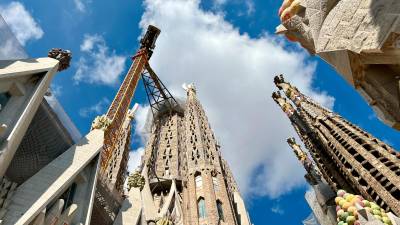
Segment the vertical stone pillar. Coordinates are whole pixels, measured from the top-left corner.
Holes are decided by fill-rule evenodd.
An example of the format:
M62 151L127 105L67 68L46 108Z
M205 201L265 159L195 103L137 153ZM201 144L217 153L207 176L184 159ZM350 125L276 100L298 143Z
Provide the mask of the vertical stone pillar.
M207 217L208 224L217 224L218 220L218 213L216 203L216 198L214 189L213 184L212 177L209 170L204 170L202 174L203 184L205 203L206 203Z
M220 187L219 189L219 193L220 199L219 199L222 203L223 208L224 220L225 224L235 224L234 213L233 215L234 210L231 205L230 202L228 195L228 189L225 184L223 177L220 173L219 175L218 173L217 178Z
M182 204L183 220L183 224L190 224L191 219L190 214L191 216L189 196L188 186L187 188L188 183L186 183L186 188L184 183L183 185L182 196Z
M190 220L190 224L193 225L198 225L198 217L197 204L196 187L194 175L189 175L188 180L188 190L189 202Z

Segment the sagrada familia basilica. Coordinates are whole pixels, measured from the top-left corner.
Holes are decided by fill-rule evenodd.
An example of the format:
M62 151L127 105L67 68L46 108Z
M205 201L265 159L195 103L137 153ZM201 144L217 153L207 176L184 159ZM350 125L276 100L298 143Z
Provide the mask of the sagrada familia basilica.
M72 52L56 48L51 50L47 57L31 59L0 59L0 225L41 225L216 225L248 225L252 224L235 178L221 152L223 148L217 140L199 98L194 84L185 86L186 100L175 99L149 64L160 31L157 27L150 25L140 41L140 46L127 73L106 114L96 117L89 132L82 137L57 101L48 90L53 77L59 72L69 68ZM306 171L305 178L311 188L305 195L318 225L400 225L400 153L371 134L305 95L281 74L272 81L277 89L271 96L286 115L298 137L288 137L286 141ZM383 122L394 129L400 129L400 0L284 0L279 11L281 22L276 29L277 34L286 36L288 40L298 43L310 53L324 59L363 96ZM132 124L138 107L132 102L140 79L143 83L151 109L150 133L140 167L135 171L128 171L129 152L131 148ZM12 42L13 36L0 16L0 32Z

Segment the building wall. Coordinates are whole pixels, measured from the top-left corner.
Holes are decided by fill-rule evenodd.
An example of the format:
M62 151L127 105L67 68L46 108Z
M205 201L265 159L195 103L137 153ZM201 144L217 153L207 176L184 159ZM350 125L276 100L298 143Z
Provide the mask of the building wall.
M49 163L68 149L74 142L68 132L61 123L46 101L42 101L31 122L6 172L6 177L14 182L21 184Z
M152 131L148 142L146 146L143 169L149 168L150 188L153 188L153 196L156 208L160 209L165 205L170 188L168 180L175 179L177 182L179 195L183 216L182 220L184 224L196 225L215 224L222 224L231 225L238 224L234 207L234 197L232 191L236 191L238 197L240 196L235 182L227 164L223 159L219 151L219 147L204 111L200 103L197 99L195 89L189 89L183 114L178 112L168 113L157 115L153 122ZM250 223L247 214L242 217ZM243 201L241 202L242 209L244 207ZM223 215L223 218L219 219Z
M300 136L305 137L316 146L321 146L318 150L325 159L320 161L315 159L315 162L322 169L326 161L330 161L332 166L324 168L331 174L338 173L343 181L349 185L349 188L354 190L365 198L376 203L386 210L390 210L399 215L400 211L399 198L400 200L400 155L392 148L355 125L320 105L301 93L282 78L281 81L277 81L277 86L281 88L290 100L295 104L297 116L297 120L290 119L295 126L300 122L306 127L307 132L302 132L298 129ZM348 188L342 186L338 183L340 188ZM314 149L310 149L312 155ZM335 186L331 188L335 190Z

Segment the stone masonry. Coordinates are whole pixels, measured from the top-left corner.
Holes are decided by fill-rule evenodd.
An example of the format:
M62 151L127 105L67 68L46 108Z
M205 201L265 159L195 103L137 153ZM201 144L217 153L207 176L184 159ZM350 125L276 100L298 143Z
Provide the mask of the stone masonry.
M294 106L277 93L273 95L274 99L278 102L286 101L287 106L281 108L286 112L288 108L292 107L291 115L288 114L291 121L302 141L308 141L304 144L310 151L311 155L321 172L324 178L333 190L342 189L352 190L370 201L374 201L384 209L400 215L400 154L391 147L340 116L323 107L298 91L296 87L287 82L281 76L275 78L275 83L279 89L281 89L292 102ZM319 146L315 150L309 146Z
M196 90L192 84L187 88L187 97L186 104L181 104L183 111L164 112L154 115L150 136L145 151L143 162L142 174L147 182L141 193L144 218L147 222L168 218L176 224L205 225L205 224L214 225L220 224L231 225L240 224L244 225L251 224L233 177L227 164L222 158L216 139L203 109L196 96ZM163 213L165 207L170 208ZM153 212L148 208L154 208ZM176 196L170 199L172 195Z
M365 99L373 108L381 120L388 125L396 129L400 129L400 101L399 97L400 87L399 79L400 45L400 2L395 0L285 0L281 8L280 13L282 24L277 27L277 33L286 35L288 39L299 43L312 54L318 55L336 69Z

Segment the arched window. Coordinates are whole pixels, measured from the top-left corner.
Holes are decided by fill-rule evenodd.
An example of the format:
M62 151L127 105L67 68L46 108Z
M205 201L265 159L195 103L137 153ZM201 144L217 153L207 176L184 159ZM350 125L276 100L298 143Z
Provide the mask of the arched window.
M224 221L224 217L222 203L220 200L217 200L217 208L218 212L219 220Z
M202 186L202 177L200 173L196 175L195 178L196 188L201 188Z
M203 197L200 197L198 201L198 210L199 218L206 218L207 215L206 210L205 201Z
M171 176L170 175L169 167L165 167L165 176L167 177Z

